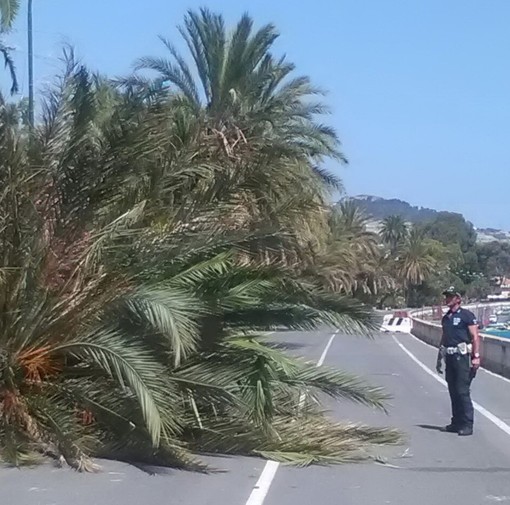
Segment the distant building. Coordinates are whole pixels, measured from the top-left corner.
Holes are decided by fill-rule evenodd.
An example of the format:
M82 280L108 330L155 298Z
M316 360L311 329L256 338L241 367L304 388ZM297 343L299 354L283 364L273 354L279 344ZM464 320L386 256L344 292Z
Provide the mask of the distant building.
M510 299L510 278L502 276L504 277L496 277L492 279L493 283L496 288L492 294L488 295L487 300L505 300Z

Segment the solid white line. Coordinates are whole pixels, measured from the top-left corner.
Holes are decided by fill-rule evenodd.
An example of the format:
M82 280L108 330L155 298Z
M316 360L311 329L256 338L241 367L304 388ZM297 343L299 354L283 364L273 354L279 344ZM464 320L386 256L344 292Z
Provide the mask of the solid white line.
M494 377L499 379L505 382L510 383L510 379L509 379L491 371L484 368L481 368L482 371L487 374Z
M265 466L260 476L251 493L246 505L263 505L265 499L267 495L280 465L280 463L273 461L267 461ZM326 358L328 352L336 336L340 332L337 330L330 338L316 366L318 367L322 366ZM300 398L300 404L305 397L303 392Z
M486 409L481 405L473 401L473 407L481 414L493 423L499 428L507 434L510 435L510 426L498 417ZM444 386L447 387L446 381L440 377L417 358L402 344L399 341L395 336L392 336L394 340L401 349L421 368L428 374Z

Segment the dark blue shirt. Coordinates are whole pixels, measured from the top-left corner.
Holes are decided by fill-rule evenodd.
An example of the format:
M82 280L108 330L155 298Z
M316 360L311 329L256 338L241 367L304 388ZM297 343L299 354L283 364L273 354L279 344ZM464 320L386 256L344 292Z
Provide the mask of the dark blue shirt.
M468 326L477 325L477 321L475 315L470 311L460 307L457 311L453 312L449 311L442 319L442 326L444 338L444 345L447 347L454 347L463 342L466 343L471 343L471 337Z

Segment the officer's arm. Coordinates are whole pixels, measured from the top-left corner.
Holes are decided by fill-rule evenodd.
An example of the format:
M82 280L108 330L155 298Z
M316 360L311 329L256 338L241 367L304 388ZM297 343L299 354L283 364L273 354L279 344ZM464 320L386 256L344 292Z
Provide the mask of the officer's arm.
M443 347L445 344L446 336L444 331L443 329L441 338L440 343L440 347Z
M440 345L438 352L436 363L436 371L440 374L442 374L442 369L443 351L445 340L445 334L444 330L443 330L441 338Z
M445 348L446 340L446 335L443 322L444 321L444 317L441 323L442 329L442 333L440 343L440 351L444 346Z
M479 356L480 354L480 338L477 324L472 324L468 326L472 341L472 348L473 346L472 352L473 356Z

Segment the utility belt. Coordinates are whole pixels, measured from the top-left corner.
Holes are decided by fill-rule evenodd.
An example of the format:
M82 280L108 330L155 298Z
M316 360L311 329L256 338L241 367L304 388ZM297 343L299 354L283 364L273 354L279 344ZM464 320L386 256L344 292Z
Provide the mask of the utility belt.
M464 355L473 353L472 352L472 344L462 343L461 343L454 347L442 347L442 353L445 355L450 355L459 354Z

